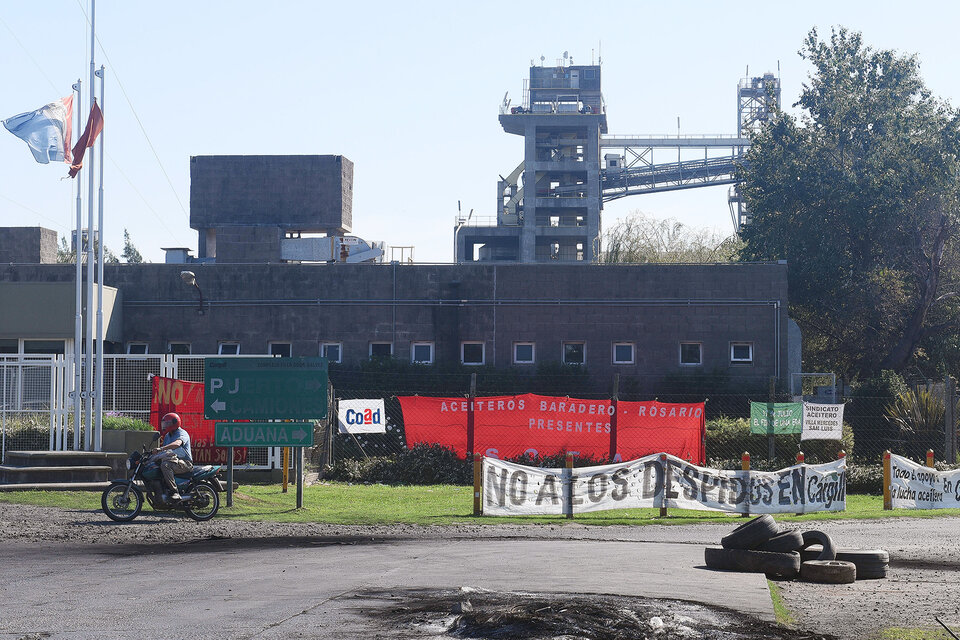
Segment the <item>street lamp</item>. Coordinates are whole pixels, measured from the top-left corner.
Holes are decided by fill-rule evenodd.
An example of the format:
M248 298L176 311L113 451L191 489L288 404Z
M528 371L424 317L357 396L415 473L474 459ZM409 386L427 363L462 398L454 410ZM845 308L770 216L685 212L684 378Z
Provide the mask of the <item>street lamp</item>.
M195 273L191 271L181 271L180 274L181 279L184 284L195 287L198 292L199 298L199 307L197 311L198 315L204 315L203 304L203 297L202 292L197 282Z

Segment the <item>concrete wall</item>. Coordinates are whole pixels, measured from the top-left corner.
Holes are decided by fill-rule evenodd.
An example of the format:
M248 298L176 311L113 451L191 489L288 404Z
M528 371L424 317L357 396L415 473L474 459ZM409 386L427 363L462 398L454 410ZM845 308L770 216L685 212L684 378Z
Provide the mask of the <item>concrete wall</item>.
M725 374L750 377L787 376L787 266L782 264L717 265L466 265L284 264L250 265L220 263L195 265L196 278L205 298L202 315L196 290L181 283L179 265L156 264L106 266L105 281L122 292L123 341L146 341L152 353L165 352L170 341L190 342L194 353L216 353L219 341L240 341L243 354L267 353L269 341L291 341L293 356L318 356L321 342L343 342L344 362L355 363L367 358L371 341L393 342L395 357L409 359L413 341L433 341L438 362L459 363L461 341L483 341L488 365L511 367L514 341L536 342L536 365L561 361L563 341L585 341L587 371L599 380L609 381L613 373L636 376ZM70 281L70 267L36 265L15 267L0 266L0 280ZM700 366L679 366L679 342L702 342L704 363ZM730 342L753 342L755 360L748 365L730 363ZM635 343L635 364L613 365L611 344L621 341Z
M274 225L288 230L350 232L352 224L353 162L342 156L316 155L308 156L191 156L190 227L197 230L231 225Z
M45 264L55 264L57 260L57 233L52 230L40 227L1 227L0 232L0 263Z

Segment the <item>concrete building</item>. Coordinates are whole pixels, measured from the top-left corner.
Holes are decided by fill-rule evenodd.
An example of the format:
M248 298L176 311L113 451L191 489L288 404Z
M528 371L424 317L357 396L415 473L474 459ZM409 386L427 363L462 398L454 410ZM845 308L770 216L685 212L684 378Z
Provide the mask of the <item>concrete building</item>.
M348 367L378 355L443 367L484 365L533 372L540 366L558 364L585 366L590 375L606 384L614 373L641 377L653 384L666 376L718 374L739 377L786 379L789 352L799 346L788 342L786 264L658 265L472 264L452 265L348 264L225 264L218 262L193 265L197 287L189 286L181 279L182 264L105 265L106 352L151 353L321 355ZM0 264L0 349L8 353L28 353L42 339L46 348L69 354L73 336L73 265L33 264ZM0 238L9 237L9 229L1 229Z

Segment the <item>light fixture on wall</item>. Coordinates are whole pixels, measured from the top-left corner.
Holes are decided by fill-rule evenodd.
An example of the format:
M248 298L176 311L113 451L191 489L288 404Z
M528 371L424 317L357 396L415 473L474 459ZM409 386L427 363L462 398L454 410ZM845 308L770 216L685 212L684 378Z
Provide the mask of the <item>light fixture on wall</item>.
M180 278L184 284L195 287L199 296L199 306L197 310L198 315L204 315L203 302L203 297L202 292L197 282L195 273L191 271L180 271Z

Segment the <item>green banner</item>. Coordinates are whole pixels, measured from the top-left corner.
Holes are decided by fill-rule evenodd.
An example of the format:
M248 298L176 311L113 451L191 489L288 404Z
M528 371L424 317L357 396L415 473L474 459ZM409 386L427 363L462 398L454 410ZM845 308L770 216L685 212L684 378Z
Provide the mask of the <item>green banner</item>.
M751 417L750 422L752 434L768 435L773 434L800 434L802 431L803 403L769 403L751 402Z

